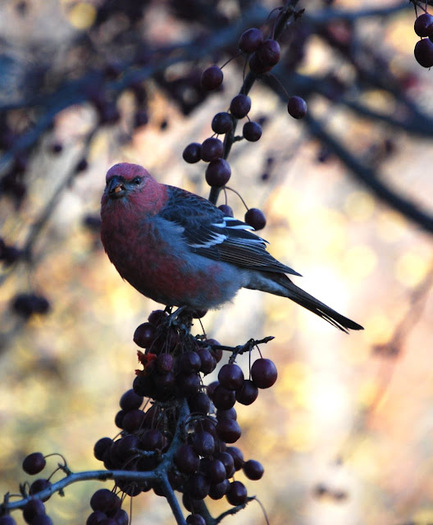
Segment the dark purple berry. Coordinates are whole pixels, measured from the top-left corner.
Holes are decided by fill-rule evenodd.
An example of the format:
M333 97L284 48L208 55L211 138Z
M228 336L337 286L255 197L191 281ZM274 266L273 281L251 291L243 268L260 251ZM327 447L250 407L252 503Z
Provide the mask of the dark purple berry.
M225 468L226 472L226 477L228 478L232 477L235 472L234 461L233 456L227 452L221 452L215 456L215 459L217 459L222 462Z
M208 162L218 159L222 157L224 152L224 147L222 141L216 138L212 137L204 140L201 146L201 157L203 161Z
M235 391L225 388L219 383L215 388L212 393L211 398L214 404L217 409L227 410L234 406L236 400L235 395Z
M236 420L230 419L223 419L218 421L216 428L217 433L218 437L227 443L234 443L240 438L241 434L241 429L239 425Z
M188 403L191 413L198 413L206 415L210 409L210 400L207 394L203 392L197 392L188 398Z
M184 160L188 163L195 163L201 160L201 144L197 143L190 143L190 144L186 146L184 150L182 155Z
M433 44L429 38L425 38L418 41L415 46L414 51L414 55L416 60L422 67L429 68L433 66Z
M207 479L202 473L199 472L194 474L190 479L187 487L187 491L190 496L194 499L200 500L205 498L208 495L210 487L210 483Z
M246 140L251 142L255 142L259 140L262 134L262 130L261 125L256 122L252 121L249 121L244 124L243 129L243 136Z
M213 65L203 71L201 78L201 84L204 89L209 90L213 90L217 88L222 84L223 78L223 73L221 69L217 66Z
M278 63L280 58L280 46L278 41L271 39L267 39L258 48L256 53L258 61L262 64L268 67L272 67Z
M46 461L42 453L38 452L34 452L25 457L23 461L22 466L23 470L28 474L32 475L37 474L42 471L45 467Z
M133 389L130 389L124 393L121 397L119 403L121 409L128 411L140 408L140 407L143 402L143 397L136 394Z
M165 353L161 353L156 357L155 362L156 371L160 374L165 375L163 374L167 374L172 371L174 362L173 356L171 354Z
M216 365L216 361L213 355L212 354L209 350L205 348L200 348L197 352L200 358L201 363L200 370L204 375L206 375L210 373L215 369Z
M183 396L188 397L194 394L199 390L200 386L200 378L199 373L193 372L191 373L183 373L179 374L176 378L176 385L179 391Z
M156 330L154 325L149 322L145 322L138 326L135 331L133 336L133 340L139 347L144 348L148 348L152 344L155 339Z
M293 96L289 98L287 108L289 113L292 117L296 119L300 119L304 118L307 113L307 105L306 101L302 98L298 96Z
M219 158L219 159L211 161L207 167L205 177L207 182L210 186L221 187L225 185L229 181L231 174L231 169L229 163L225 159Z
M249 96L242 94L237 94L232 100L230 104L230 111L235 118L240 119L247 115L251 108L251 100Z
M220 112L215 115L212 120L211 127L214 132L218 134L225 134L233 129L233 121L232 117L229 113L225 112Z
M154 326L157 327L161 324L167 320L168 314L163 310L153 310L148 317L148 321Z
M122 428L128 432L134 432L142 427L144 419L144 411L137 409L127 411L123 417L122 424Z
M209 491L209 495L212 499L217 500L222 498L226 493L231 483L227 480L229 479L224 479L224 480L216 484L211 484Z
M94 454L95 458L101 461L105 460L104 459L104 456L108 449L112 446L113 442L112 438L106 437L105 437L100 439L95 443L94 448Z
M186 373L197 372L200 370L201 363L200 358L197 352L191 351L187 351L180 355L178 359L178 364L179 370Z
M227 447L226 452L233 456L235 470L237 471L241 469L244 463L244 459L242 451L237 447L233 446L229 446L231 447Z
M39 478L32 483L29 490L29 494L31 495L35 495L50 487L52 483L48 480L43 478ZM46 501L48 500L50 496L46 496L46 497L42 499L42 501Z
M260 230L264 228L266 224L266 218L264 214L260 209L256 208L250 208L245 214L244 219L247 224L253 227L256 231Z
M189 525L206 525L206 522L204 518L199 514L190 514L186 519L186 523Z
M259 388L263 389L271 387L275 382L278 376L277 369L274 363L269 359L263 358L259 358L252 364L250 372L253 383Z
M236 506L241 505L245 503L247 499L247 490L245 486L242 482L238 481L231 482L226 495L227 500L231 505Z
M242 370L237 364L231 363L233 364L226 364L222 366L218 374L218 379L222 387L223 387L229 390L235 390L240 389L242 385L244 380L244 375Z
M37 499L32 499L27 502L23 508L23 514L24 520L28 523L33 523L33 519L38 515L42 515L45 514L45 507L42 501Z
M421 37L427 37L432 36L433 32L433 16L428 13L424 13L417 17L414 23L414 30L417 35Z
M199 457L191 445L185 444L179 447L175 453L174 457L174 461L179 471L185 474L190 474L197 471L200 465L200 461Z
M193 434L192 439L192 444L193 448L198 455L203 456L209 456L214 453L215 447L215 441L213 436L209 432L203 431L198 431Z
M251 459L243 463L242 469L246 477L251 480L258 480L262 478L264 471L264 469L260 462Z
M234 213L232 208L226 204L223 204L217 207L225 214L223 215L225 215L229 217L234 217Z
M119 497L114 493L107 489L103 488L96 491L92 496L90 500L90 505L93 511L97 511L98 510L105 513L108 516L113 516L119 510L121 505L121 501Z
M5 516L0 516L0 525L16 525L16 522L12 516L8 515L3 515Z
M104 513L100 511L93 511L88 517L86 523L86 525L99 525L103 520L107 518L105 514L106 513Z
M246 53L250 53L256 51L263 42L263 34L261 30L257 28L250 28L243 32L239 40L238 46L240 50Z
M253 403L257 399L258 395L258 389L251 380L247 379L243 382L242 388L236 391L236 400L240 403L244 405L249 405Z

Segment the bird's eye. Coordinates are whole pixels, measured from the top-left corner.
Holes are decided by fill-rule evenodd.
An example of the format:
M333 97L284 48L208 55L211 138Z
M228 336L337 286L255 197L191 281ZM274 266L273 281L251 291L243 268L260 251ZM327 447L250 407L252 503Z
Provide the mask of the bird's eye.
M140 177L135 177L132 181L133 184L138 185L142 182L142 178Z

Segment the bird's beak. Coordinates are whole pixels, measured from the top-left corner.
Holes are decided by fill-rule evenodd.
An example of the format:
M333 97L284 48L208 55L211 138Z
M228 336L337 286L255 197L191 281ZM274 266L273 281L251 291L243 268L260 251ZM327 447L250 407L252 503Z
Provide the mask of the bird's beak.
M113 176L107 183L106 190L108 195L111 199L115 199L123 197L126 193L126 187L122 178L117 176Z

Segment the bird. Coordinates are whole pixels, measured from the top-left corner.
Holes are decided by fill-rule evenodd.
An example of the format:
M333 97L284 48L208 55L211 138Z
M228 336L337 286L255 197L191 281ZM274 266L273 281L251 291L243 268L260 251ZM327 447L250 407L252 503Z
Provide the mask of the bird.
M361 325L337 312L296 285L287 275L300 276L298 272L274 258L267 250L267 242L255 233L251 226L233 217L229 216L208 200L178 187L159 183L145 168L137 164L123 162L111 166L106 175L106 184L101 201L101 240L108 257L122 278L142 294L163 305L201 311L218 308L231 301L240 288L257 290L288 298L345 332L364 329Z

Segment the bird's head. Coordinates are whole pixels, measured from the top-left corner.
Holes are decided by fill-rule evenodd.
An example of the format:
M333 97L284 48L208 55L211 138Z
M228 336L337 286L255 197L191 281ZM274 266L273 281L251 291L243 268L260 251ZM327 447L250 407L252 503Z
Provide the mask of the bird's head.
M109 200L127 199L142 192L148 181L151 177L149 173L142 167L136 164L120 163L111 167L108 171L106 177L106 185L104 193L104 197Z
M106 185L101 202L101 212L115 213L121 210L130 214L139 216L144 214L151 215L155 215L167 200L167 193L166 186L159 184L141 165L126 163L120 163L111 167L108 171L106 177Z

